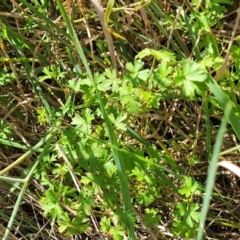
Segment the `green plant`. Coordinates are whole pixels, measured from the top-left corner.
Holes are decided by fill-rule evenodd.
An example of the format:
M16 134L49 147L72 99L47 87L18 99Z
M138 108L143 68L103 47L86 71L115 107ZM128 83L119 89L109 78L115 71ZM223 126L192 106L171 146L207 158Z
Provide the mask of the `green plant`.
M199 184L190 177L184 177L183 182L182 180L183 184L181 187L178 191L179 193L182 197L182 201L177 203L175 209L172 214L173 216L172 231L176 236L180 236L185 237L188 239L192 238L195 236L198 229L198 224L200 220L200 207L198 203L194 203L194 198L201 195L200 187Z
M225 129L228 144L237 144L229 136L233 134L240 138L238 97L239 87L239 41L233 37L230 41L232 56L225 58L225 46L229 41L227 36L221 36L222 29L229 31L231 25L223 25L223 19L227 22L226 12L230 1L224 1L224 5L217 0L200 3L196 1L185 1L181 6L175 1L170 5L161 1L143 1L133 4L122 1L101 1L93 0L89 2L78 1L71 6L71 1L47 1L43 2L20 0L9 5L6 1L0 4L0 49L3 68L0 72L0 112L2 120L0 126L1 162L0 180L6 183L2 185L1 204L9 197L17 200L12 215L4 210L0 212L5 226L9 219L4 239L9 235L10 229L16 226L21 236L47 233L55 227L56 238L62 239L66 236L96 233L115 239L138 239L142 233L150 234L152 239L158 239L161 234L171 234L189 239L195 238L198 229L198 239L203 239L205 219L217 224L217 228L229 233L239 227L236 219L240 217L235 209L234 189L221 189L217 194L212 192L219 152ZM230 209L224 215L209 208L209 199L224 204ZM28 202L35 201L31 206L33 213L17 214L18 209L23 210ZM206 170L210 163L206 193L201 185L205 182ZM215 147L213 143L222 118L222 122ZM42 222L50 222L54 225L41 227ZM44 210L44 216L34 213L40 209ZM33 226L21 226L22 220ZM205 202L202 209L200 202L203 197ZM215 72L221 77L215 81ZM220 188L222 184L217 184L214 188Z
M193 238L196 234L200 217L199 205L195 203L188 204L184 203L178 202L175 210L173 213L173 218L174 222L172 224L172 229L171 229L175 236L180 236L185 237L188 239Z
M4 120L0 121L0 138L3 139L8 139L9 136L10 138L12 131L9 125L8 124L7 120Z

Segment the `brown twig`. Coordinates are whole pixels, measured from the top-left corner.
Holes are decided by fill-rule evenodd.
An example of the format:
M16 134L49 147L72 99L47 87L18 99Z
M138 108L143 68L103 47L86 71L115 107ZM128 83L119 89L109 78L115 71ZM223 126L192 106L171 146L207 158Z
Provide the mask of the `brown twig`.
M238 8L237 13L238 13L234 27L232 32L231 39L229 43L226 56L225 55L224 61L218 72L214 78L216 81L220 80L220 79L224 74L227 67L227 65L229 58L231 54L230 50L232 46L233 42L235 38L236 32L238 28L239 24L240 16L240 8Z

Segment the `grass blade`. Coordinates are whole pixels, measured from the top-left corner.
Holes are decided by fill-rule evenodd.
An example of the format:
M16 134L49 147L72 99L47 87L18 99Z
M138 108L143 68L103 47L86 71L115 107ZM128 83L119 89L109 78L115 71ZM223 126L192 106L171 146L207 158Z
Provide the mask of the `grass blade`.
M201 61L202 58L201 57L199 48L197 44L196 38L192 30L192 27L189 21L188 17L185 13L183 9L180 9L180 12L185 23L187 27L189 34L191 38L192 43L194 47L194 51L195 55L197 61Z
M24 183L14 207L11 217L8 223L7 229L4 235L2 240L7 240L14 221L19 208L23 198L28 185L31 177L33 173L37 167L39 163L43 158L48 150L51 143L54 137L54 135L51 135L50 138L48 138L45 146L43 150L32 167L27 176L24 180ZM19 181L15 181L15 184L19 184Z
M226 102L225 114L219 129L213 153L213 156L210 163L208 174L207 182L203 204L199 226L199 228L197 236L197 240L201 240L203 235L204 229L207 213L209 206L212 193L213 187L215 180L217 168L218 161L218 157L220 152L224 134L231 111L231 105L229 101L227 104Z
M50 133L49 135L49 133L44 137L43 137L41 141L39 141L36 145L32 147L20 157L14 162L7 167L1 171L0 172L0 176L7 172L13 168L17 166L21 163L27 158L32 155L35 151L39 150L39 149L42 145L50 140L54 137L54 132Z
M212 92L213 93L222 109L225 110L229 105L228 106L229 99L227 95L223 91L216 81L209 77L207 81L206 80L206 84ZM232 109L229 116L229 120L232 126L232 127L236 134L238 138L239 140L240 138L240 127L239 129L240 123L239 119L237 116L233 107Z

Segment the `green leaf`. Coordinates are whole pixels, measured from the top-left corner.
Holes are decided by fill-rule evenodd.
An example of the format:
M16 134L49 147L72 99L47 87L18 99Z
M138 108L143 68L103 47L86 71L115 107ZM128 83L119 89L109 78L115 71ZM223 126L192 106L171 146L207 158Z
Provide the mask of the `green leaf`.
M88 108L86 108L82 113L82 118L80 115L76 114L74 118L72 120L71 124L73 125L77 125L81 131L87 133L87 134L91 134L91 122L94 118L94 116L95 115L91 114L91 110Z
M125 115L118 115L116 119L115 118L113 114L111 114L110 113L109 118L111 121L119 131L120 130L126 131L126 124L123 122L126 120L127 116Z
M177 67L176 71L173 76L175 82L177 86L179 86L183 85L182 89L184 94L189 97L193 97L196 90L200 91L196 83L199 83L203 82L207 79L208 75L208 74L205 68L200 64L187 59L183 61L183 63L182 68Z
M111 220L105 216L101 218L100 225L101 230L106 232L110 231L111 227Z
M127 71L128 69L130 73L137 73L141 70L144 65L144 63L140 60L135 60L133 65L131 62L126 64Z
M145 210L146 215L145 213L145 215L143 219L143 220L145 223L147 227L152 228L157 225L159 224L160 220L160 216L158 215L158 211L156 209L152 208L151 209L147 208Z
M91 148L90 146L93 156L97 158L105 158L107 156L108 152L105 147L98 144L99 143L94 142L93 144L92 142Z
M124 239L124 231L122 227L118 226L113 228L111 228L110 233L113 235L113 239L116 240L120 240Z
M177 226L179 220L181 220L183 226L188 226L191 228L192 228L196 225L193 223L198 223L200 219L200 212L196 211L200 208L199 207L197 203L193 203L189 206L186 205L186 203L182 203L178 202L176 206L176 210L174 210L173 215L174 219L177 220L173 226Z
M40 202L41 202L43 210L44 210L44 214L47 215L49 214L53 220L56 217L62 216L63 212L63 210L59 203L59 199L57 193L54 192L53 189L50 188L46 191L45 196L46 197L41 198Z
M161 50L152 50L147 48L147 49L142 50L141 52L137 54L135 58L137 59L138 58L142 59L143 58L147 56L152 56L156 59L158 60L162 60L166 62L168 62L175 61L176 59L175 55L172 53L167 51Z
M70 235L82 233L84 233L89 226L89 224L88 219L84 218L81 216L76 216L71 223L71 228L69 228L67 234Z
M5 73L1 68L0 71L0 86L3 86L8 84L9 83L13 82L15 80L14 75L13 73Z
M178 192L182 195L185 195L186 197L187 198L191 196L193 194L199 194L199 189L198 191L199 186L200 185L196 182L193 183L193 181L191 177L184 177L183 183L183 187L180 188Z
M195 85L197 84L193 84L195 83L187 80L185 81L184 81L182 90L185 96L190 97L190 98L194 97L197 86Z
M127 86L125 85L120 89L122 90L121 93L122 95L120 100L123 107L125 107L126 110L127 108L127 112L132 113L140 113L141 111L140 106L141 108L140 100L139 102L138 98L133 95L133 90L131 86Z
M132 170L132 174L129 176L136 176L137 181L142 181L144 178L144 172L142 171L137 167L136 167Z
M118 92L119 90L120 84L122 83L122 79L118 78L116 78L116 70L106 69L105 71L105 75L107 78L107 80L111 81L112 89L111 88L112 92Z
M195 62L191 61L187 59L183 61L183 72L182 72L186 80L191 81L193 81L202 82L206 80L208 75L207 71L199 64Z
M74 79L72 79L68 81L68 87L75 93L79 92L81 89L81 81L83 80L79 79L77 81Z
M126 68L128 69L130 73L123 76L125 81L129 81L133 84L132 85L134 88L139 86L140 83L139 80L146 81L147 81L150 75L150 70L148 69L142 69L144 65L144 63L140 60L135 60L134 62L134 66L132 63L128 63L126 64Z
M91 180L90 178L86 176L82 176L81 179L81 184L82 182L85 186L86 185L92 182L92 178Z
M193 204L195 203L191 204L189 212L190 210L191 214L191 218L197 223L200 221L200 217L201 213L198 211L196 211L200 208L199 207L197 203Z
M117 169L115 163L114 165L112 161L108 161L108 162L104 164L104 167L106 171L110 177L114 175L117 171Z
M98 75L100 74L97 74L93 77L95 77L95 82L96 80L98 90L102 92L105 92L111 89L112 83L113 82L109 79L106 79L104 74Z
M62 224L58 227L58 231L61 233L62 233L67 229L69 225L67 224Z
M143 50L138 53L135 58L137 59L138 58L142 59L143 58L147 56L151 55L152 51L151 49L147 48Z
M158 60L160 60L168 62L172 62L176 61L176 58L174 54L170 52L161 50L159 51L153 50L152 52L152 56Z
M155 192L151 189L141 190L140 186L138 189L139 195L137 197L137 202L139 205L143 205L148 206L153 203L157 196L156 192Z
M62 176L66 174L69 170L69 167L65 164L61 164L57 163L54 165L55 167L52 171L53 174L56 175L58 174Z
M154 71L153 74L153 81L154 81L156 86L160 88L162 90L168 89L171 85L173 81L170 75L173 71L173 67L169 66L165 60L163 60Z
M9 125L8 124L7 120L5 118L4 120L0 120L0 138L5 139L6 139L11 135L12 131Z

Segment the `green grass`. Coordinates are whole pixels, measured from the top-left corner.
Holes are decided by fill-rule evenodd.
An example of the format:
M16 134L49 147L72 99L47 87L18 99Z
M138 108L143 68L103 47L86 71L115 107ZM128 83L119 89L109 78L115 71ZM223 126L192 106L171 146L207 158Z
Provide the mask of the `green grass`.
M215 229L221 229L221 234L230 240L231 232L238 232L238 214L235 209L237 189L233 184L234 175L225 174L220 171L218 161L225 160L237 164L239 131L239 108L238 104L239 74L239 41L230 35L234 28L230 29L224 25L230 1L223 5L214 0L200 5L195 1L185 1L184 6L178 2L171 4L158 1L140 2L102 1L102 11L97 1L61 2L19 0L16 5L0 4L0 52L1 56L0 85L0 111L1 115L0 128L0 179L2 183L0 201L2 205L12 206L12 212L0 210L2 239L26 236L44 239L63 239L70 236L90 236L97 233L99 239L139 239L143 233L154 239L221 239ZM220 29L229 30L229 40L221 34Z

